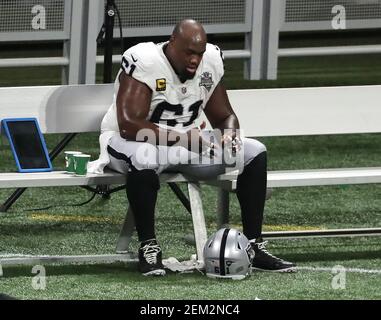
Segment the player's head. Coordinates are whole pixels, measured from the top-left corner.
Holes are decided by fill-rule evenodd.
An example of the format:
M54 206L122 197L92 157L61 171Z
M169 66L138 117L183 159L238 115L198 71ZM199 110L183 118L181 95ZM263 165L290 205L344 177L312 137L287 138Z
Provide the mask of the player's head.
M203 55L206 49L207 37L204 29L200 23L191 19L186 19L181 21L175 26L168 45L167 51L172 65L180 78L184 80L193 78L200 63Z

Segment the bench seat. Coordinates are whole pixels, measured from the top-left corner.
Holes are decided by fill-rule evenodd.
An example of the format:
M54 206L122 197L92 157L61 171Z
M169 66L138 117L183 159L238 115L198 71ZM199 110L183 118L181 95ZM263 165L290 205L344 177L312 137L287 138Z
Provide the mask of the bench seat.
M268 188L287 187L352 184L381 183L381 167L365 167L363 168L348 168L326 169L302 170L268 171ZM10 173L0 173L0 188L44 187L55 186L80 186L103 185L116 185L125 183L125 175L111 171L105 171L103 175L95 174L89 174L85 177L68 174L64 171L53 171L51 172L27 173L20 173L16 172ZM160 182L191 182L191 178L178 173L164 173L160 175ZM235 189L236 183L235 184L236 176L233 172L232 174L219 176L216 182L210 180L210 184L223 184L227 185L226 181L231 181L230 185L230 189Z
M0 173L0 188L12 188L35 187L69 186L74 186L105 185L125 184L125 176L115 172L107 172L102 175L93 174L89 174L86 176L77 176L69 174L64 171L53 171L51 172L21 173Z
M365 167L363 168L348 168L326 169L302 170L273 171L268 173L268 188L283 187L312 186L325 185L363 184L372 183L381 183L381 167Z
M85 176L77 176L69 174L64 171L39 172L31 173L8 172L4 173L0 173L0 188L13 188L36 187L67 186L79 186L110 185L125 184L126 180L126 175L114 171L106 170L104 174L88 174ZM185 182L197 182L198 180L187 177L179 173L164 173L160 175L160 181L168 183ZM235 188L235 181L236 175L233 171L232 173L221 175L215 180L210 182L210 184L223 185L227 182L230 181L230 188Z

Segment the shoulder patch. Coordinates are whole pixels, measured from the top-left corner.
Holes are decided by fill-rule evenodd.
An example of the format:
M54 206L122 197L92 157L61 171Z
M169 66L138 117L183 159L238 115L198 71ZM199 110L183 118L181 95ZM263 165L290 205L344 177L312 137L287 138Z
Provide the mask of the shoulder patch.
M203 72L201 76L199 86L204 86L207 90L209 92L214 83L213 79L212 78L212 73L210 72Z
M164 78L159 78L161 79L156 79L156 91L165 91L166 89L166 79Z

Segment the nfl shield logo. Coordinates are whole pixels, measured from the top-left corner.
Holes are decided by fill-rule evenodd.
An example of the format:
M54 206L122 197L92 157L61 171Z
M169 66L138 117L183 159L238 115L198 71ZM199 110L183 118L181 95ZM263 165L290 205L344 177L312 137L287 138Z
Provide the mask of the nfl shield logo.
M187 91L187 88L186 87L182 87L181 90L181 91L184 95Z

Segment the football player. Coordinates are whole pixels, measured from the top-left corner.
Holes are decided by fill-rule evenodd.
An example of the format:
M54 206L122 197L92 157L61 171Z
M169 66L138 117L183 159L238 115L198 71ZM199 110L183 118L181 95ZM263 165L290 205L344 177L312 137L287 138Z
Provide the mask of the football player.
M134 215L139 240L141 244L139 251L139 268L143 275L165 275L161 249L155 235L155 224L154 215L159 183L158 175L164 171L176 171L210 178L222 173L229 165L224 157L226 150L237 159L236 163L240 163L236 194L240 204L243 228L243 232L249 240L255 252L252 267L257 269L273 271L289 271L294 269L294 264L283 260L269 253L266 249L266 243L261 237L267 178L266 159L266 147L258 140L241 137L239 133L239 122L230 104L222 79L224 74L223 55L217 46L207 43L207 36L201 24L194 20L187 19L178 23L175 27L169 41L157 44L150 42L138 44L130 48L123 54L121 67L115 81L115 93L113 103L103 119L100 138L101 154L96 171L101 172L106 165L111 169L128 174L126 189L128 199ZM205 126L204 121L198 128L196 124L203 111L215 132L203 130Z

